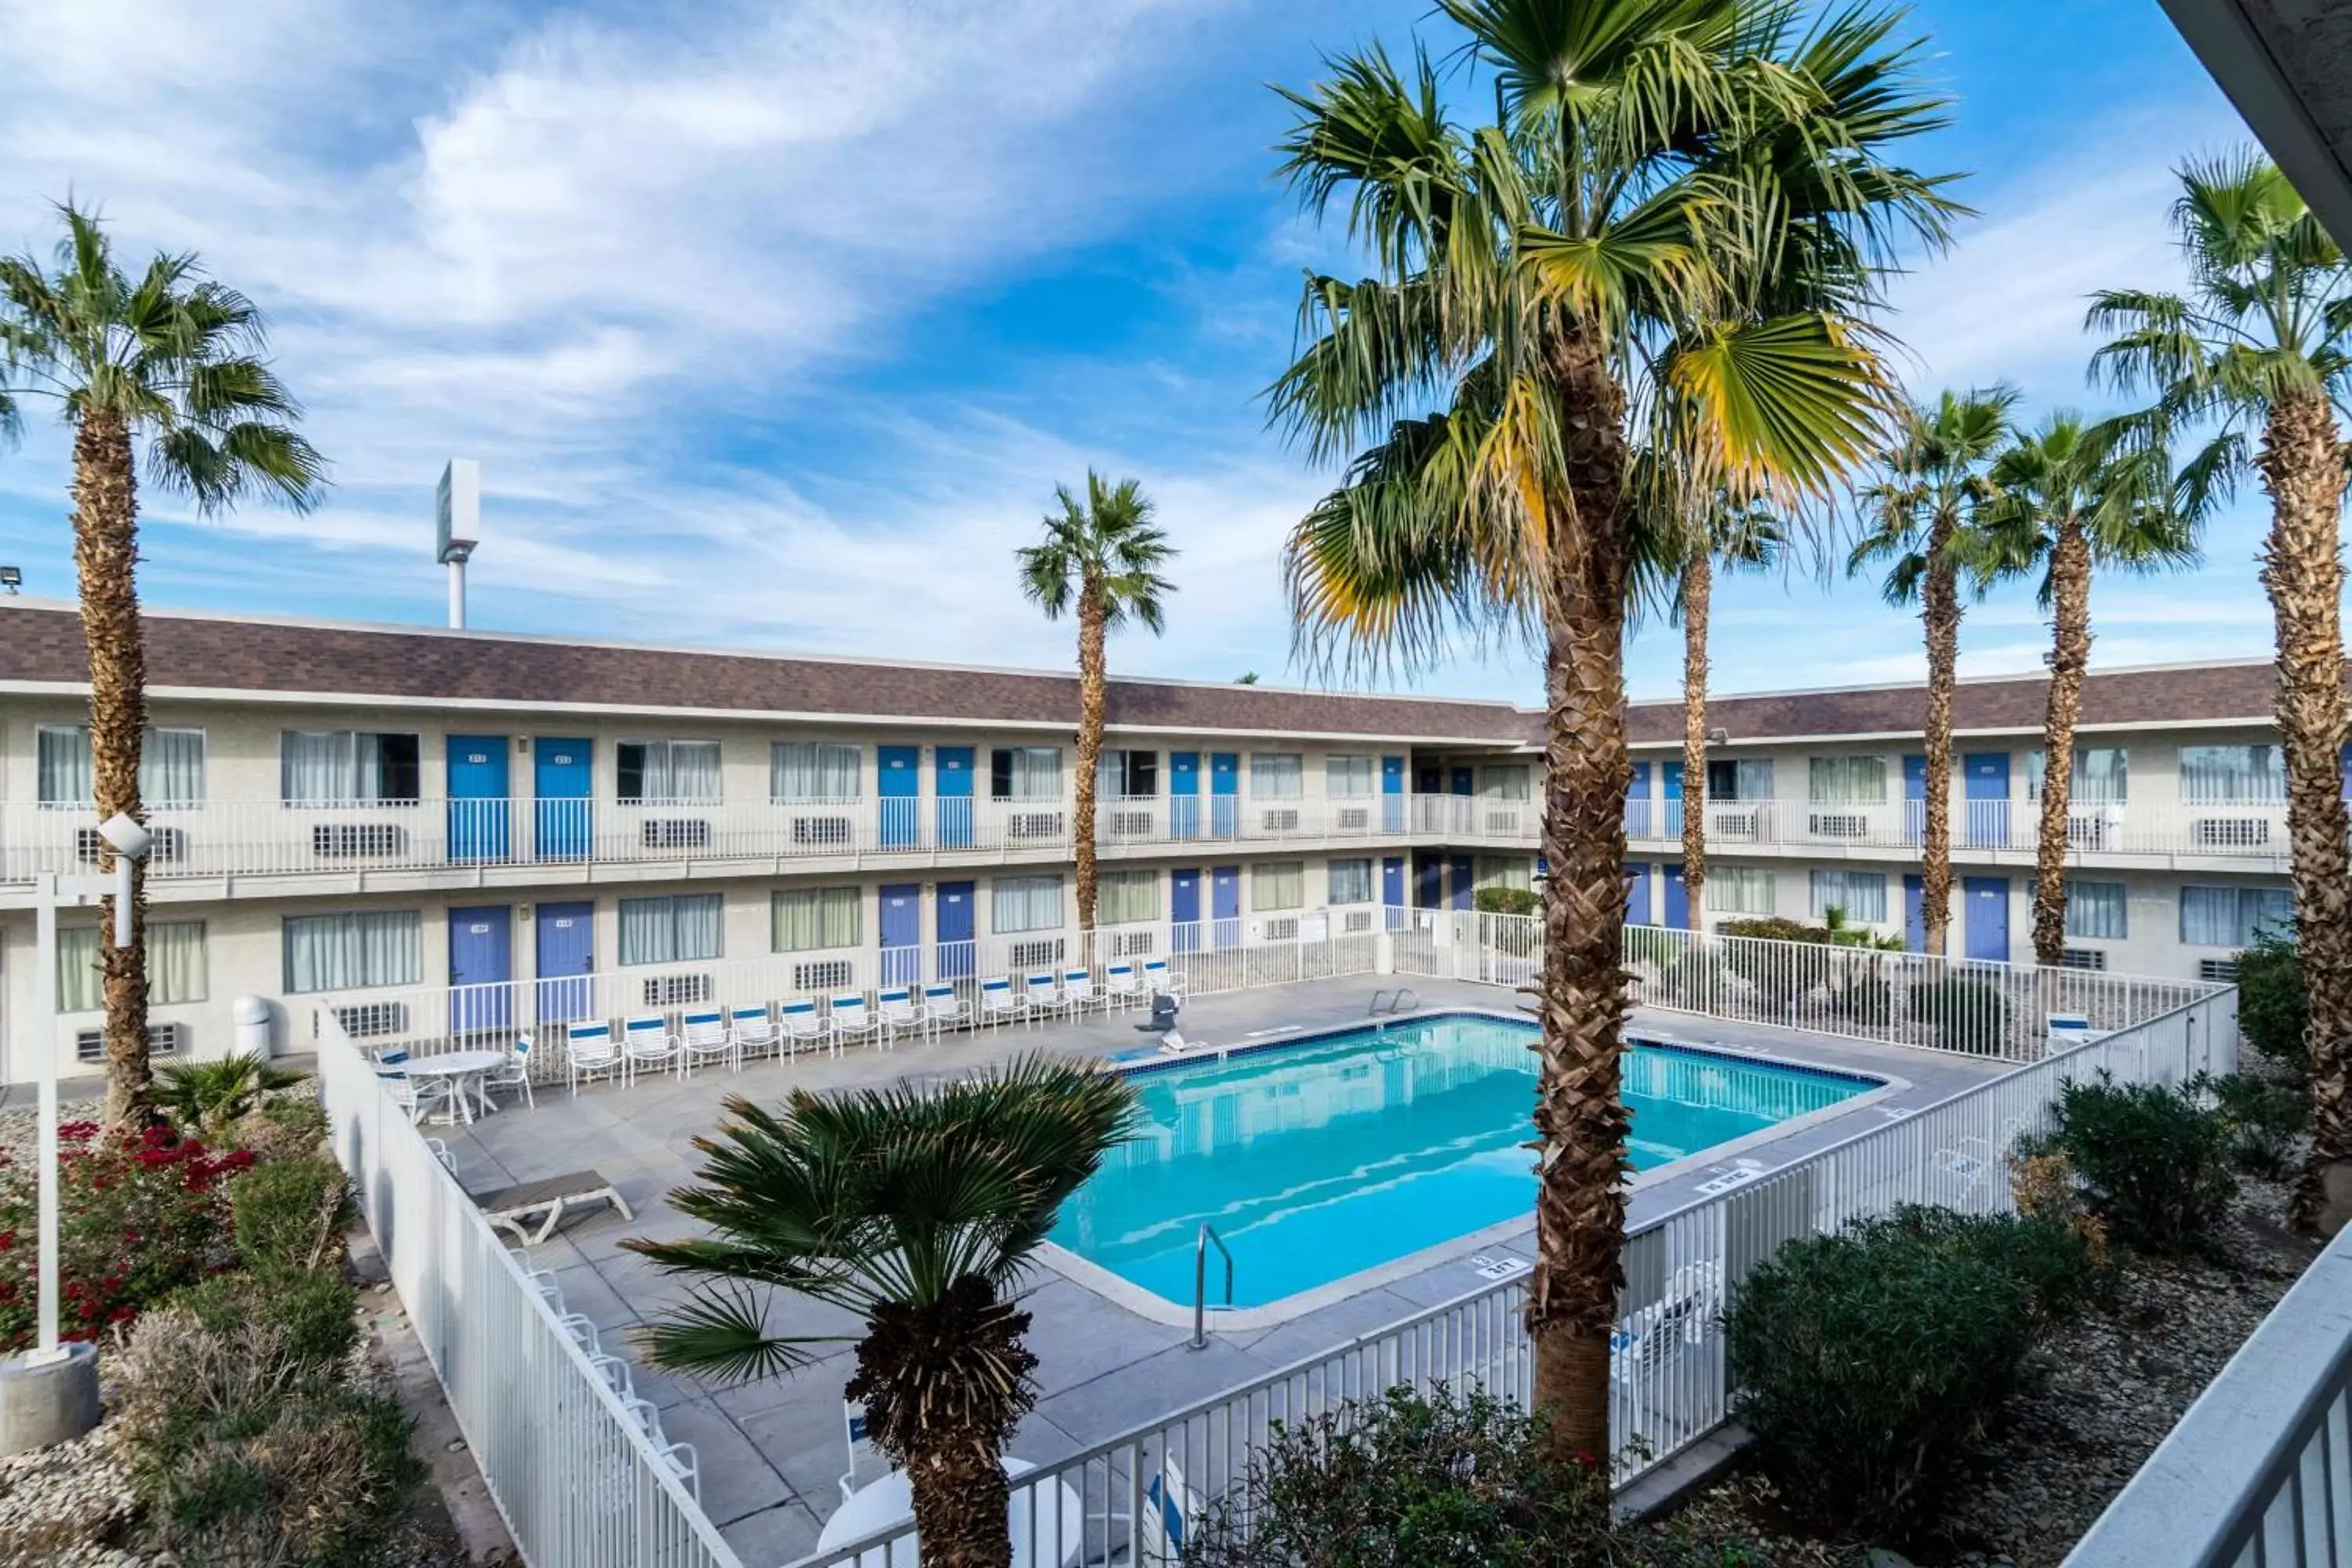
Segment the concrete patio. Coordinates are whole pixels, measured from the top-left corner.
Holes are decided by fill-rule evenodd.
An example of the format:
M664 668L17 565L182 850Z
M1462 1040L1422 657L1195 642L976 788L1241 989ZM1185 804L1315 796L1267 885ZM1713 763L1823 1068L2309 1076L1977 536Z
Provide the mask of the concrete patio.
M680 1237L695 1228L667 1207L664 1194L693 1178L692 1139L711 1130L729 1094L772 1100L795 1085L830 1089L968 1071L1026 1050L1080 1055L1135 1050L1134 1013L1032 1029L1017 1027L747 1068L590 1089L572 1098L560 1084L541 1089L537 1110L507 1110L471 1128L445 1129L461 1181L478 1190L591 1165L615 1182L637 1214L632 1224L605 1210L581 1217L532 1252L535 1263L556 1272L568 1307L597 1322L609 1348L679 1294L680 1283L619 1247L625 1237ZM1059 1274L1040 1270L1027 1300L1044 1397L1013 1445L1020 1456L1047 1461L1482 1287L1467 1254L1528 1256L1531 1224L1504 1237L1465 1238L1454 1254L1267 1329L1213 1331L1207 1349L1191 1350L1189 1330L1151 1321ZM845 1314L796 1298L780 1299L779 1327L841 1339L811 1347L818 1359L792 1376L727 1388L640 1371L638 1391L659 1405L664 1431L700 1450L704 1508L752 1568L788 1563L814 1548L823 1521L841 1501L837 1479L846 1465L841 1400L857 1323ZM1668 1013L1643 1013L1634 1023L1639 1037L1864 1072L1898 1082L1857 1106L1738 1148L1738 1160L1765 1170L1951 1095L2002 1070L2005 1065ZM1361 1022L1374 991L1396 981L1368 975L1201 998L1184 1009L1186 1036L1212 1046ZM1705 1156L1642 1182L1633 1202L1637 1221L1680 1205L1733 1163ZM1495 987L1435 980L1412 982L1424 1010L1461 1007L1508 1012L1518 999Z

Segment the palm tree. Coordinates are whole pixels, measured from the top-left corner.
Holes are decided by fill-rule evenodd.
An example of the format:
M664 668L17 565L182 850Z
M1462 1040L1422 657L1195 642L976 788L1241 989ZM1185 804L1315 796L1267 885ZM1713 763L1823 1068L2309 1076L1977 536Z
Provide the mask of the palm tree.
M1946 390L1934 405L1911 405L1900 411L1893 441L1880 456L1881 477L1861 492L1864 531L1848 561L1849 576L1886 562L1882 595L1892 605L1920 605L1927 659L1924 742L1924 796L1921 829L1923 946L1929 954L1945 952L1951 900L1949 805L1952 768L1952 709L1960 619L1958 575L1975 548L1968 532L1976 511L1992 495L1984 470L2005 436L2018 393L2004 384L1961 394Z
M1673 542L1641 538L1649 519L1685 515L1639 493L1634 453L1658 451L1681 493L1823 494L1866 449L1885 383L1861 325L1879 261L1898 235L1940 236L1948 209L1933 182L1885 161L1882 148L1936 123L1935 105L1912 89L1908 49L1885 46L1892 17L1843 10L1801 37L1790 7L1764 0L1439 0L1496 84L1496 122L1469 129L1449 121L1431 61L1402 72L1378 47L1333 60L1329 80L1285 96L1297 111L1284 169L1310 214L1344 199L1351 237L1377 259L1376 278L1308 277L1302 310L1303 352L1270 389L1271 417L1317 460L1348 459L1342 482L1297 525L1285 552L1298 646L1307 659L1366 668L1424 663L1454 637L1523 636L1542 652L1549 717L1541 846L1548 867L1537 1110L1538 1259L1528 1295L1537 1401L1563 1450L1608 1453L1609 1344L1622 1276L1627 1118L1621 1100L1623 797L1628 778L1622 647L1634 561L1675 558Z
M1011 1544L1003 1447L1035 1399L1034 1356L1022 1342L1032 1321L1013 1292L1066 1201L1131 1131L1138 1110L1131 1084L1090 1062L1026 1057L992 1076L919 1088L902 1084L829 1096L797 1089L778 1113L732 1096L715 1136L698 1140L700 1184L673 1194L673 1207L709 1226L712 1235L677 1241L630 1240L624 1245L668 1270L707 1279L640 1334L648 1360L661 1367L735 1381L774 1375L805 1363L808 1345L841 1337L778 1335L768 1329L769 1291L779 1287L855 1314L864 1324L845 1397L862 1403L874 1445L908 1473L924 1561L951 1568L1006 1568Z
M1780 524L1767 507L1737 503L1727 496L1717 498L1707 517L1693 531L1675 586L1675 614L1684 632L1685 721L1683 782L1682 866L1690 929L1704 931L1704 884L1706 879L1706 699L1709 673L1708 641L1712 588L1717 561L1732 569L1768 569L1784 542Z
M268 367L263 318L243 295L204 276L194 255L158 253L135 279L119 268L99 219L68 204L59 209L66 231L47 272L31 255L0 259L0 379L17 395L54 398L73 435L72 527L91 686L89 737L97 816L143 816L138 780L146 718L143 645L135 588L140 442L147 483L213 514L258 491L302 511L316 501L324 463L293 427L300 411ZM153 1114L147 1043L143 866L133 864L133 945L103 947L108 1126L143 1121Z
M1060 511L1044 519L1044 542L1016 551L1024 593L1056 620L1076 603L1081 709L1076 766L1074 832L1077 913L1082 931L1094 929L1097 900L1096 820L1098 763L1105 723L1107 634L1134 619L1157 636L1164 627L1162 596L1176 590L1159 571L1178 553L1152 521L1154 508L1132 478L1114 485L1089 469L1084 502L1066 486L1055 489Z
M2053 643L2042 741L2044 761L2038 833L2033 940L2036 963L2056 967L2064 961L2066 899L2063 883L2076 730L2091 641L2090 593L2095 569L2150 570L2194 563L2195 524L2172 508L2167 452L2113 422L2088 426L2077 416L2060 412L2033 432L2019 432L1994 459L1988 475L1996 495L1979 513L1985 557L1978 572L1982 584L2039 574L2038 600L2053 616Z
M2330 1229L2352 1216L2352 867L2337 748L2346 735L2339 533L2347 471L2337 415L2352 387L2352 267L2274 164L2244 154L2184 164L2170 220L2189 274L2185 293L2113 289L2095 296L2086 325L2116 335L2094 355L2093 371L2118 391L2153 395L2146 418L2159 429L2209 424L2215 434L2181 471L2185 507L2195 516L2225 499L2248 473L2258 475L2273 510L2261 574L2273 609L2278 666L2276 712L2284 753L2292 876L2309 1014L2313 1142L2294 1201L2297 1219Z

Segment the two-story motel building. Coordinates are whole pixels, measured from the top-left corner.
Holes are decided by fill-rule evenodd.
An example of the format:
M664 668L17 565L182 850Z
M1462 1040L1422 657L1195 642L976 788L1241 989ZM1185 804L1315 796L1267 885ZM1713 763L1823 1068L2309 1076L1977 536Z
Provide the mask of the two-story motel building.
M593 983L615 1006L673 1006L711 994L711 972L728 969L782 997L1063 962L1076 935L1069 831L1077 686L1066 674L151 611L150 959L158 1047L191 1056L230 1048L234 998L271 1000L281 1049L307 1038L305 995L394 997L377 1025L396 1032L401 995L519 983L548 995ZM1480 885L1533 885L1542 715L1497 702L1125 679L1111 682L1097 833L1110 953L1391 930L1427 909L1467 909ZM2088 680L2072 823L2069 963L2145 973L2210 975L2288 902L2283 793L2266 663L2099 672ZM1911 687L1719 697L1711 703L1705 924L1760 913L1818 920L1827 909L1917 942L1920 692ZM0 606L0 1079L33 1075L33 879L94 862L82 634L71 606L25 599ZM1957 705L1954 951L1974 959L2028 960L2042 681L2018 678L1963 682ZM1682 712L1672 701L1633 704L1634 777L1626 805L1633 921L1688 926L1680 868ZM95 912L81 911L60 945L58 1058L68 1070L96 1071Z

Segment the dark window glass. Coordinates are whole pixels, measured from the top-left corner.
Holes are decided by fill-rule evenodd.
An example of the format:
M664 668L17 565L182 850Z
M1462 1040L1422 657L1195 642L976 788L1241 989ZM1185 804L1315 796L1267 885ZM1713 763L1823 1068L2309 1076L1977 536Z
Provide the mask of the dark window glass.
M382 761L382 800L388 802L414 803L420 799L420 782L419 737L414 734L385 734L379 737Z

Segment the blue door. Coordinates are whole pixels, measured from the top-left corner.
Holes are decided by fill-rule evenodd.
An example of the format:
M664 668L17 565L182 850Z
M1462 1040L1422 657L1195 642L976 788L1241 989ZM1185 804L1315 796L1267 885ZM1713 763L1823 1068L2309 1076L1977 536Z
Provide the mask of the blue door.
M450 1025L453 1035L473 1035L509 1029L513 1023L511 911L507 905L449 910L449 942Z
M587 1018L593 1016L593 904L583 901L538 904L535 918L535 973L537 976L536 1016L541 1024L561 1023Z
M1964 842L1976 847L2003 847L2008 843L2010 784L2008 753L1969 753L1964 759L1967 823Z
M941 746L934 749L933 784L936 806L938 847L943 848L970 847L974 842L973 798L974 749L968 746Z
M1684 868L1680 863L1671 863L1663 867L1664 885L1664 925L1672 929L1690 930L1689 902Z
M1627 792L1626 815L1626 831L1630 837L1646 837L1651 836L1651 764L1645 761L1633 763Z
M508 795L509 784L509 742L506 736L448 736L447 740L448 855L453 861L506 860L510 851Z
M1650 924L1649 868L1645 863L1627 866L1625 873L1628 895L1626 923L1633 925L1646 925Z
M591 743L585 740L540 738L534 742L535 854L539 859L587 859L593 843Z
M1423 909L1436 909L1444 906L1444 861L1442 856L1426 852L1417 852L1415 858L1415 906Z
M1471 767L1465 765L1452 767L1450 776L1450 793L1456 796L1468 796L1475 794L1475 773Z
M878 891L879 975L883 985L914 985L921 981L920 886L917 884L883 886Z
M1199 837L1200 826L1199 793L1199 753L1192 752L1176 752L1170 754L1170 829L1172 839L1190 839Z
M1451 908L1459 910L1467 910L1473 909L1475 881L1474 862L1471 857L1465 855L1452 858L1450 866L1451 879Z
M1171 915L1172 926L1172 944L1176 952L1195 952L1201 945L1201 880L1198 868L1186 868L1171 870Z
M1237 833L1239 773L1237 753L1212 753L1210 758L1212 808L1211 831L1213 837L1232 838Z
M1926 951L1924 914L1924 880L1919 874L1906 874L1903 879L1906 951L1921 953Z
M881 746L877 748L877 845L883 848L912 847L919 841L919 748L912 746Z
M1401 754L1381 758L1382 805L1382 832L1400 833L1405 829L1405 806L1404 793L1406 761Z
M2005 878L1969 878L1963 879L1966 954L1969 959L2007 962L2011 957L2009 927L2010 883Z
M938 883L935 891L936 980L950 981L968 978L975 973L976 896L972 881L943 882Z
M1240 902L1240 868L1236 866L1213 867L1211 873L1211 904L1213 944L1218 947L1238 946L1241 940Z
M1663 764L1663 791L1664 805L1664 836L1678 839L1684 831L1684 766L1681 762L1674 761Z
M1384 858L1382 864L1382 901L1389 912L1386 916L1386 928L1391 931L1401 929L1403 923L1401 914L1397 913L1405 905L1405 858L1401 856Z
M1914 844L1919 843L1924 832L1924 805L1926 797L1926 757L1922 754L1906 754L1903 759L1905 814L1905 842Z

